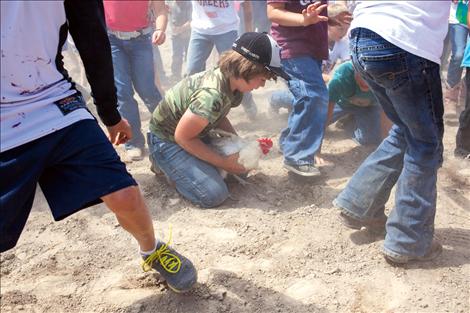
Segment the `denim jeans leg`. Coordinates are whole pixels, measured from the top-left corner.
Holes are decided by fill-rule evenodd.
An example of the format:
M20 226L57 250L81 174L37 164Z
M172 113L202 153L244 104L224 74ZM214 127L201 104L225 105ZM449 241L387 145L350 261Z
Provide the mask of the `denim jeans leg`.
M113 35L109 35L112 54L112 58L114 70L114 76L118 102L118 109L122 117L128 120L134 135L132 139L125 144L126 148L137 147L143 148L145 144L145 141L141 132L141 123L139 113L138 104L134 97L134 92L132 79L131 56L128 51L127 40L122 40L117 38Z
M143 101L149 112L152 113L155 109L162 98L155 84L154 79L155 76L153 64L153 56L152 45L150 35L140 36L134 39L131 39L132 43L131 51L132 55L131 61L132 75L132 79L134 83L135 90Z
M149 144L150 160L162 170L168 178L176 184L176 188L181 195L190 201L200 206L209 208L218 206L224 202L229 196L228 188L218 170L213 166L199 159L185 151L182 147L175 143L161 140L153 134L149 134Z
M466 73L465 77L467 88L467 92L465 102L465 109L461 112L459 120L459 127L457 132L456 141L456 152L462 156L466 156L466 155L470 154L470 67L466 67Z
M289 90L277 90L272 93L270 99L270 104L271 108L277 110L281 108L291 109L294 101L294 98L292 94Z
M214 44L210 38L210 36L201 34L193 30L191 34L190 40L188 48L187 69L187 75L190 75L204 71L206 65L206 61L210 55L213 48Z
M189 39L186 37L181 35L171 36L172 40L172 55L171 72L174 79L181 79L182 71L182 66L184 58L184 56L186 52L186 41Z
M166 80L166 76L164 68L160 50L159 46L151 44L153 56L154 74L161 80L159 81L164 81ZM149 39L149 41L151 37L148 34Z
M334 205L340 208L346 214L360 220L367 220L383 214L386 203L389 199L392 188L396 183L403 167L403 159L406 146L403 133L397 126L393 126L388 136L378 147L375 151L371 153L355 172L345 188L337 197L334 201Z
M356 123L356 128L354 132L354 137L361 145L365 145L378 144L382 141L381 132L381 108L378 104L373 106L365 107L360 107L354 108L353 113Z
M290 114L288 120L288 126L282 131L280 139L281 148L284 154L284 162L287 164L296 165L313 164L315 154L320 149L324 134L324 130L327 117L328 101L328 92L322 77L321 68L321 62L311 57L305 56L282 60L282 64L285 71L290 75L289 88L294 97L293 109Z
M461 66L462 60L463 60L464 52L469 32L466 26L461 24L450 24L451 55L448 68L447 80L448 86L452 87L456 86L461 80L462 72L463 70Z
M252 5L252 10L253 18L252 16L253 24L253 29L258 32L269 32L271 24L271 23L267 16L267 1L265 0L259 0L257 1L251 1Z
M378 106L361 107L349 106L342 107L337 104L334 107L332 119L330 124L335 122L347 114L352 114L355 121L356 127L352 135L353 138L359 145L379 144L381 140L380 117L380 107Z
M227 51L231 51L232 45L235 41L237 39L238 33L236 30L229 32L217 35L212 35L212 39L215 45L217 52L220 54Z
M353 176L345 189L334 202L352 215L359 218L368 216L385 202L395 181L398 177L395 198L395 206L391 212L386 225L387 234L384 243L384 249L387 253L408 256L423 256L429 249L433 238L436 203L436 191L437 171L442 162L443 108L442 91L439 73L439 65L398 48L370 30L359 28L352 31L351 45L353 65L360 72L379 101L385 113L394 124L388 136L377 149L370 155Z

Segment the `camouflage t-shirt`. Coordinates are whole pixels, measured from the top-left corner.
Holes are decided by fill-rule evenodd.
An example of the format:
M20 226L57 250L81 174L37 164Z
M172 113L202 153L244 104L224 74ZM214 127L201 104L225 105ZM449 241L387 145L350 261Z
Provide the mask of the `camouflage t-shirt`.
M206 119L209 123L199 135L200 138L204 137L212 129L216 128L220 122L229 112L232 107L236 107L241 103L243 95L240 91L231 92L229 79L224 77L219 68L215 68L191 76L184 79L176 85L166 92L165 96L153 113L150 123L150 131L160 138L166 140L175 141L174 136L175 130L180 119L188 108L191 112Z

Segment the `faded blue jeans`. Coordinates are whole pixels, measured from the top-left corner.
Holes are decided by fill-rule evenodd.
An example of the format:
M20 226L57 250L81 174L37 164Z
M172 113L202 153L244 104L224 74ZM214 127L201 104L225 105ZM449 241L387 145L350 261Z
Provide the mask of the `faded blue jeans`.
M333 111L333 116L330 123L334 123L342 117L350 113L353 117L355 122L355 129L352 135L353 139L360 145L378 145L381 141L381 109L379 105L375 105L366 107L352 106L347 106L343 107L337 104L335 104Z
M217 35L205 35L192 30L188 48L187 67L187 75L189 76L193 74L201 72L206 69L206 62L210 55L215 44L217 52L220 54L226 51L230 51L233 43L237 38L238 34L237 30L235 30L225 33Z
M453 87L460 83L463 69L461 65L463 58L467 40L469 33L468 29L465 25L461 24L449 24L449 34L448 34L451 46L451 55L448 68L447 78L447 82L450 87Z
M422 256L427 253L433 240L437 193L436 189L437 171L442 163L443 111L442 89L438 64L412 54L395 46L370 30L359 28L352 31L351 43L352 59L355 68L363 77L379 101L385 113L394 124L388 136L372 154L361 165L350 180L345 188L334 201L335 206L339 207L344 213L360 220L367 220L384 214L384 207L389 198L392 189L396 184L395 206L390 213L386 225L386 235L383 248L388 254L404 256Z
M291 78L288 83L294 98L292 110L289 115L287 127L281 132L279 143L284 155L284 163L292 165L314 164L314 156L320 148L324 135L325 124L327 119L328 103L328 91L323 79L321 69L321 61L308 56L302 56L289 59L284 59L281 61L284 70Z
M201 160L185 151L182 147L173 142L163 140L150 132L148 133L149 157L153 166L160 169L164 172L168 179L175 183L177 191L184 197L195 204L208 208L219 206L228 198L229 192L226 183L216 168L210 164Z
M134 97L134 88L143 101L148 110L152 113L162 98L154 82L153 52L150 34L127 40L123 40L119 39L112 34L108 34L111 46L114 71L115 85L117 90L118 104L118 108L123 118L127 119L131 126L133 135L132 139L125 144L127 149L134 147L144 148L145 144L145 138L141 130L141 123L138 104Z

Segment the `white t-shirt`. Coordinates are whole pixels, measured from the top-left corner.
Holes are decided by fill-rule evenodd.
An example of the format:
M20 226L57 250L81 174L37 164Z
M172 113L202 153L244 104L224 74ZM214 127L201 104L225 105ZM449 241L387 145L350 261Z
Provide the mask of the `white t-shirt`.
M240 21L235 6L235 1L221 0L192 0L192 15L191 28L198 33L209 35L217 35L229 32L234 30L238 30ZM237 2L243 2L242 0Z
M350 59L349 43L349 39L347 35L336 42L335 43L329 54L329 58L328 62L331 64L335 64L338 61L344 62Z
M54 102L65 98L77 92L57 69L55 62L59 45L59 29L66 21L63 1L1 1L1 44L2 48L1 65L0 135L1 139L0 151L3 152L41 137L63 128L83 119L93 119L92 115L85 109L78 109L66 115L62 113Z
M443 49L443 42L448 29L448 20L451 1L359 1L354 12L354 19L350 29L361 27L366 28L378 34L388 41L406 51L434 62L440 64L440 59Z
M457 24L460 22L457 19L456 15L457 9L457 4L452 2L451 4L449 18L449 24Z

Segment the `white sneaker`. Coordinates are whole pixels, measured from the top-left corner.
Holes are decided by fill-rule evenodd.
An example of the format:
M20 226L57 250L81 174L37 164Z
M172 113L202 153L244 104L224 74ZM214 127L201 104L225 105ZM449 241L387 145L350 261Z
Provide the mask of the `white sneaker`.
M126 153L129 158L133 161L139 161L143 159L143 152L141 148L135 147L133 147L129 149L126 149Z

